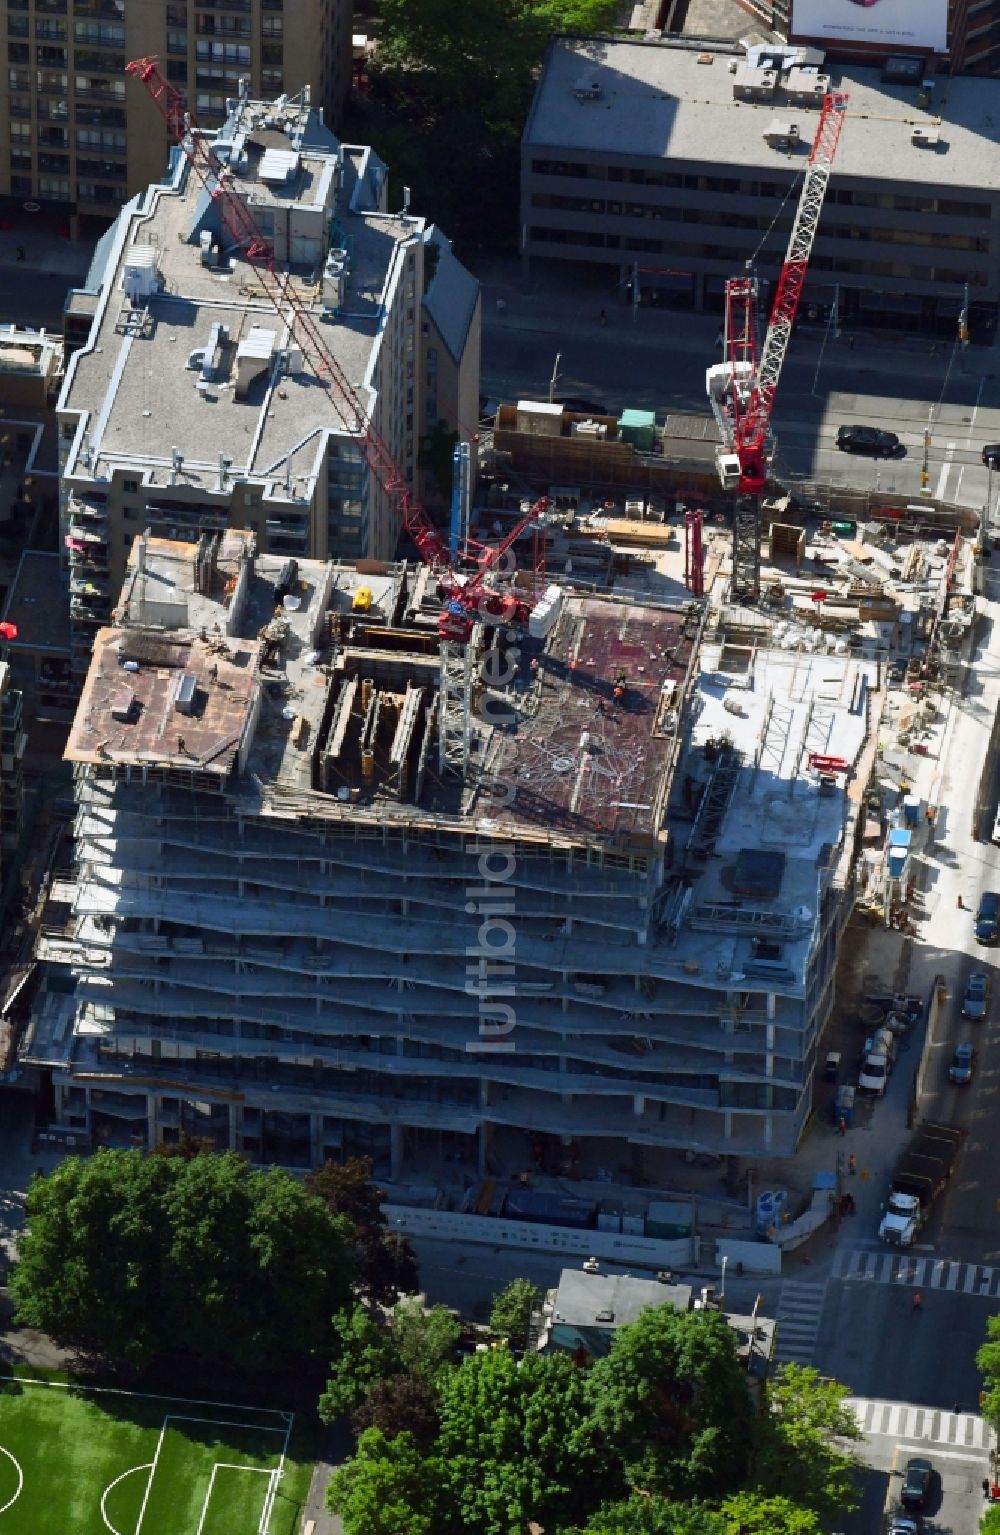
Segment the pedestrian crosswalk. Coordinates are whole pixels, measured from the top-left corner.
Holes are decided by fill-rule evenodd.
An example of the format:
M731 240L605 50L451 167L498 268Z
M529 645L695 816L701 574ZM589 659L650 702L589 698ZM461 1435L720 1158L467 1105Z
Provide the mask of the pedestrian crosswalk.
M948 1412L933 1408L876 1399L846 1398L844 1405L854 1411L865 1437L883 1435L905 1443L923 1442L952 1446L957 1450L981 1451L989 1448L990 1440L989 1428L983 1419L973 1414Z
M832 1272L834 1278L904 1286L924 1290L945 1290L992 1298L1000 1298L1000 1268L898 1251L875 1250L856 1248L840 1248L835 1257Z
M783 1282L776 1318L777 1337L773 1357L776 1364L792 1362L807 1365L811 1363L827 1288L826 1283L807 1283L791 1280Z

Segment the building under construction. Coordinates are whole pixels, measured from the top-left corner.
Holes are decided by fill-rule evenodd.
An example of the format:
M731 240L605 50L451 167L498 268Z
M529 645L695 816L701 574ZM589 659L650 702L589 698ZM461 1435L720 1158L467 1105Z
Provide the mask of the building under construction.
M657 1156L676 1147L748 1156L792 1153L809 1110L817 1035L830 1005L837 934L848 913L858 805L851 774L863 774L879 667L845 653L791 654L704 640L707 607L550 589L525 635L482 624L472 634L462 772L443 764L439 599L428 568L372 561L351 565L256 554L250 533L232 529L194 543L137 538L113 626L100 630L66 753L76 771L76 875L53 884L38 948L44 975L22 1057L52 1079L54 1122L86 1143L147 1145L196 1134L261 1160L304 1166L330 1156L371 1155L383 1179L449 1162L476 1176L536 1167L629 1179L657 1176Z

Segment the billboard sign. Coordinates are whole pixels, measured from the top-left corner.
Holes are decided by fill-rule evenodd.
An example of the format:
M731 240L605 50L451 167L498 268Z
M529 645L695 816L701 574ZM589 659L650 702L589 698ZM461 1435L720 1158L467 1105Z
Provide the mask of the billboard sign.
M868 43L889 51L899 48L916 48L942 53L946 51L948 0L794 0L792 32L795 39L830 43Z

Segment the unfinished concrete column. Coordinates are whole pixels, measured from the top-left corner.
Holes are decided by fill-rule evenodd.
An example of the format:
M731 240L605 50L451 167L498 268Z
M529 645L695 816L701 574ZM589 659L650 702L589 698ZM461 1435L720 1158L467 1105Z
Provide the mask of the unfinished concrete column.
M403 1126L395 1124L390 1127L390 1177L392 1181L397 1181L401 1175L403 1159Z

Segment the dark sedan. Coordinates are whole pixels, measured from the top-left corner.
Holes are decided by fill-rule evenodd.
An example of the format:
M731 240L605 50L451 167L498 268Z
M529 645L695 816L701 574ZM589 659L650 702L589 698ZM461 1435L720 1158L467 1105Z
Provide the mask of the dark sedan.
M903 1482L900 1494L900 1501L904 1508L922 1510L927 1504L933 1476L933 1469L929 1460L922 1458L913 1458L908 1461L905 1468Z
M897 435L891 431L862 425L849 425L840 427L837 436L837 448L847 452L865 454L876 457L893 457L899 454L902 446Z

